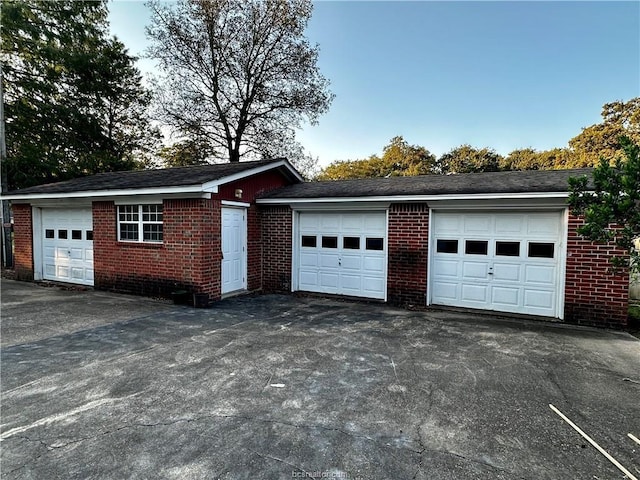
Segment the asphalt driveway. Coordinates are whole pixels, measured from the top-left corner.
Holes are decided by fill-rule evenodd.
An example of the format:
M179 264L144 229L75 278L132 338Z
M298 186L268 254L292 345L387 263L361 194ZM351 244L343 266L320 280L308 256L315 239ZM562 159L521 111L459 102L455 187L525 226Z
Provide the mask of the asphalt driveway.
M413 312L380 305L274 295L230 299L204 310L98 292L65 291L2 280L1 422L0 453L2 478L71 478L264 479L315 478L381 479L623 479L625 475L548 407L553 404L634 475L640 477L640 447L628 434L640 437L640 342L628 334L445 312Z

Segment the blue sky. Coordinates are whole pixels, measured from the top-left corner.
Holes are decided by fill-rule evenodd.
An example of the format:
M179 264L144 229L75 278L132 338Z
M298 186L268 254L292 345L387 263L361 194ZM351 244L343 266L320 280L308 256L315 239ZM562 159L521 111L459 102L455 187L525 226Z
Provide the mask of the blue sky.
M402 135L409 143L423 145L437 156L465 142L478 147L489 146L504 155L516 148L530 147L544 149L563 146L584 127L599 122L602 104L616 100L627 100L640 95L640 2L414 2L317 1L307 34L311 42L320 44L320 69L331 81L336 97L328 114L322 117L319 125L306 127L297 135L304 147L324 165L336 160L364 158L380 151L394 135ZM142 55L147 44L144 31L150 14L142 2L116 0L109 3L111 30L129 47L131 54ZM153 71L153 62L143 59L139 64L144 73Z

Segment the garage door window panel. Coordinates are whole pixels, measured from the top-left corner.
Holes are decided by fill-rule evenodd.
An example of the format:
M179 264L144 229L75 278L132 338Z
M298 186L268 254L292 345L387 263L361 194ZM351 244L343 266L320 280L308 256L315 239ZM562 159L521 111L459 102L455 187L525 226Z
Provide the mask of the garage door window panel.
M358 250L360 249L360 237L344 237L343 240L343 249Z
M333 249L337 248L338 244L338 240L337 236L323 236L322 239L322 248L329 248Z
M488 241L466 240L465 245L465 254L472 255L487 255L488 247Z
M436 248L438 253L443 253L458 254L458 240L438 239Z
M301 239L301 246L307 248L316 248L317 244L317 236L303 235Z
M496 241L496 256L509 256L518 257L520 254L520 242L502 241Z
M50 239L56 238L55 237L55 231L52 229L46 229L45 232L45 238Z
M163 242L163 214L162 205L155 204L149 205L122 205L118 207L118 220L119 240L130 242L159 243Z
M383 238L375 237L367 237L366 240L366 250L378 251L382 251L384 248L384 240Z
M528 246L528 256L531 258L547 258L554 259L554 244L552 243L534 242L530 242Z
M68 230L58 230L58 238L61 239L66 239L68 238L67 231Z

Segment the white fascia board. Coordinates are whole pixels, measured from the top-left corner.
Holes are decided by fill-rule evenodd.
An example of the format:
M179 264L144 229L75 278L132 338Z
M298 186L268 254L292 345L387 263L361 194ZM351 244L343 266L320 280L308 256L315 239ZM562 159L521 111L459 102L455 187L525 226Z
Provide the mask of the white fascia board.
M531 192L527 193L505 193L469 194L416 195L380 196L354 197L333 197L311 198L277 198L257 199L258 204L292 205L310 203L336 203L357 202L361 203L372 202L386 202L390 203L407 202L422 202L452 200L491 200L514 199L555 198L561 199L569 197L569 192Z
M239 207L245 208L249 208L251 206L250 203L234 201L222 200L221 203L222 206Z
M205 191L202 185L191 185L187 186L165 187L159 187L139 189L105 190L58 193L43 193L4 195L0 197L3 200L22 200L27 201L45 199L97 198L148 195L163 195L178 194L201 193ZM217 193L217 189L212 193Z
M292 175L302 182L304 182L304 178L296 171L286 159L282 159L282 160L248 170L243 171L235 174L223 177L219 179L204 183L202 187L204 191L208 191L212 188L216 189L213 193L217 193L217 189L220 185L231 183L260 173L284 166L284 167L288 169Z

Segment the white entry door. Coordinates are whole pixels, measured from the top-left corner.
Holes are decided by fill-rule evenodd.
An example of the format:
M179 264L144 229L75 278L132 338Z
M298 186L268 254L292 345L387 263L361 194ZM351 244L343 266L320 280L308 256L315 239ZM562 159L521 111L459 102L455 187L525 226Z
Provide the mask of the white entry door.
M564 254L562 212L476 212L470 213L434 212L431 221L431 253L432 257L430 279L431 303L438 304L553 317L558 317L562 270Z
M93 229L91 209L64 209L42 208L42 254L43 267L42 271L44 279L58 281L88 285L93 285L94 281L93 258Z
M298 233L294 243L297 257L297 290L380 299L385 299L386 293L387 263L386 211L379 212L356 212L332 213L300 212L298 219Z
M221 293L227 293L245 289L247 288L246 277L247 252L246 251L247 235L246 220L246 209L242 208L238 208L222 207L222 278Z

